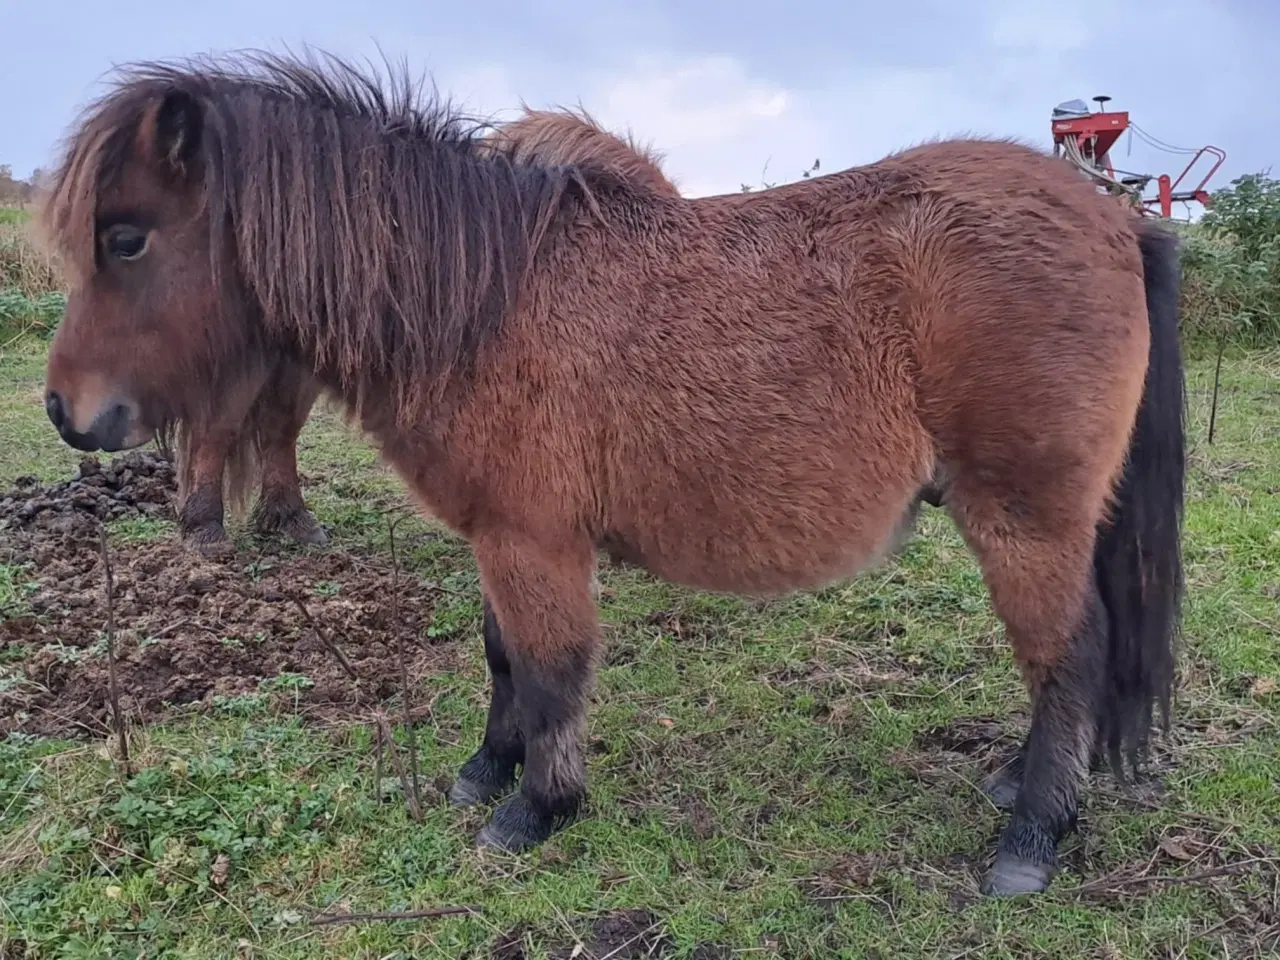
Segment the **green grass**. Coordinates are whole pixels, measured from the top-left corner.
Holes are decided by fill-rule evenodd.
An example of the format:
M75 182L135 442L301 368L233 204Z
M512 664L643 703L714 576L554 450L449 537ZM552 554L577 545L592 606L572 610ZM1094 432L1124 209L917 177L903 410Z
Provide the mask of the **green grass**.
M1240 957L1275 935L1277 867L1268 859L1223 878L1169 884L1150 877L1197 875L1229 858L1273 858L1280 843L1280 698L1269 692L1280 679L1280 354L1233 354L1225 366L1215 445L1204 444L1212 363L1196 359L1191 372L1192 463L1186 551L1190 584L1177 730L1156 752L1165 792L1129 791L1096 775L1085 798L1081 833L1063 842L1064 872L1043 898L982 901L975 888L1003 819L976 790L980 764L955 745L994 720L1012 745L1024 727L1025 697L975 567L948 519L929 510L904 555L852 583L766 605L679 589L634 572L602 571L607 650L590 719L591 815L532 853L513 858L471 848L484 813L453 811L430 789L424 824L412 824L402 802L374 804L371 729L307 724L277 700L253 693L222 702L210 715L135 732L136 774L122 783L103 745L14 738L0 745L0 952L21 941L34 957L486 957L501 939L524 938L528 957L567 956L601 914L630 907L649 911L674 956L892 957ZM417 741L426 784L450 777L481 738L486 699L475 569L464 545L416 519L397 534L406 566L453 589L436 628L462 630L457 673L426 678L416 696L433 707ZM310 503L343 545L385 546L384 510L405 502L401 486L330 411L316 412L300 444ZM55 440L40 405L41 345L22 343L0 358L0 481L30 472L47 481L65 478L79 458ZM317 909L389 910L478 903L482 916L316 928L307 923ZM22 607L22 570L0 567L0 617ZM114 531L119 540L172 534L137 523Z

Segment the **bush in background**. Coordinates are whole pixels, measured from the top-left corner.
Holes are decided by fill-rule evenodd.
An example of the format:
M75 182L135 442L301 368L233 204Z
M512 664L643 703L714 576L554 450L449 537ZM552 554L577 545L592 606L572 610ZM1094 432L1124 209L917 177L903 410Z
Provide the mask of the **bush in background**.
M1280 347L1280 182L1262 174L1249 174L1233 180L1229 186L1213 193L1213 203L1199 223L1183 228L1183 339L1193 342L1225 339L1238 345L1250 347Z

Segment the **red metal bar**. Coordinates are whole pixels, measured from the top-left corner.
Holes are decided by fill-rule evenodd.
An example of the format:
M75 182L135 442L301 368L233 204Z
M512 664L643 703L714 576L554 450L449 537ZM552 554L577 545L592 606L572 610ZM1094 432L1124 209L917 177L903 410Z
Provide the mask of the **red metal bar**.
M1225 152L1215 146L1208 145L1203 147L1196 153L1183 171L1172 184L1171 189L1176 191L1178 186L1195 165L1199 158L1207 153L1218 159L1201 180L1196 187L1187 192L1193 194L1201 192L1209 180L1227 158Z

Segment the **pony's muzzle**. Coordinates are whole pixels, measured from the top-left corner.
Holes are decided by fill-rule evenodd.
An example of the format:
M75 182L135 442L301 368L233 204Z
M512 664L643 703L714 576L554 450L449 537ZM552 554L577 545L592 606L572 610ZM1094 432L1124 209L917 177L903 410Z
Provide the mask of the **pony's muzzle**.
M75 449L87 452L114 452L139 445L148 439L139 428L137 410L133 404L113 399L104 404L94 416L86 429L79 431L69 406L60 393L50 389L46 395L45 407L48 417L64 442Z

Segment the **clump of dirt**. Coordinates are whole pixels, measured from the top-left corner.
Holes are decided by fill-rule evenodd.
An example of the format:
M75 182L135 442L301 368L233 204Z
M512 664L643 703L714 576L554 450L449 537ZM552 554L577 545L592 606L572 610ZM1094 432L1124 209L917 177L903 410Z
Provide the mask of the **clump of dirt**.
M1001 750L1017 746L1008 725L995 718L980 718L960 717L943 726L925 731L917 737L919 745L926 749L942 753L984 757Z
M56 537L84 535L95 536L100 522L140 516L161 519L173 519L176 482L172 463L160 455L147 451L135 451L111 461L104 467L96 457L85 457L71 479L42 487L34 476L16 478L12 487L0 500L0 531L28 533L23 540L52 534Z
M305 713L327 719L360 715L400 692L395 630L404 636L411 682L455 665L449 645L425 638L434 610L433 590L403 570L397 578L387 559L338 551L290 554L278 546L216 559L204 558L174 539L115 546L112 550L117 661L122 711L134 721L153 722L178 709L239 709L281 691ZM46 736L102 735L108 727L107 663L105 654L106 596L99 537L100 521L130 517L171 517L174 480L171 464L153 454L133 453L104 465L88 457L74 479L45 487L24 478L0 502L0 550L8 562L26 564L27 613L0 622L0 736L16 730ZM345 665L327 646L316 627L344 653ZM392 619L392 583L398 583L398 610ZM298 606L304 603L315 628Z
M590 932L580 943L562 944L540 944L554 960L606 960L656 960L674 953L674 942L661 931L661 926L651 913L642 909L611 911L595 919ZM501 936L493 946L490 955L493 960L523 960L527 957L526 942L532 932L522 925ZM713 956L699 948L694 952L703 956Z

